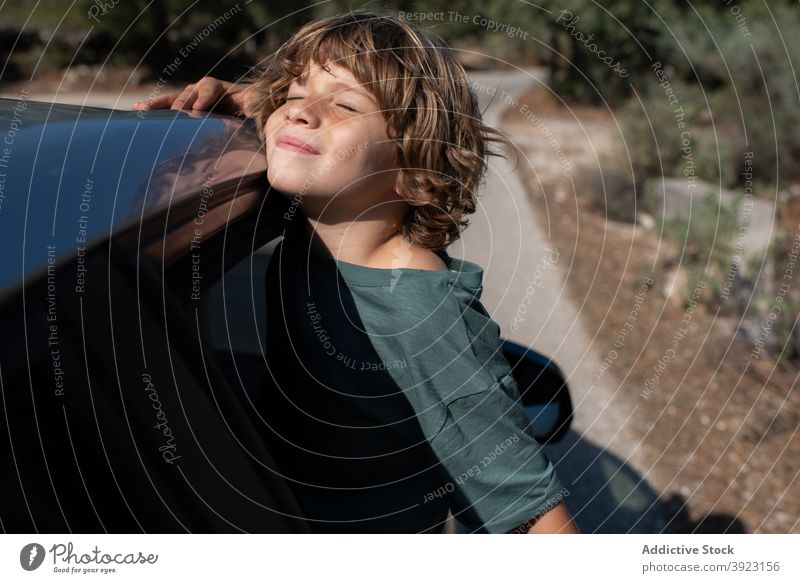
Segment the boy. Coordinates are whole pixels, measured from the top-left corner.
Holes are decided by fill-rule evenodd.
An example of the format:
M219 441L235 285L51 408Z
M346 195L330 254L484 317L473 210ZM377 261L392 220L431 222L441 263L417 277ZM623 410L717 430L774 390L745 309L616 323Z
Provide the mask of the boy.
M139 109L162 107L203 109L217 103L255 119L266 152L269 184L293 201L284 218L287 230L268 267L267 380L259 407L269 445L314 529L320 532L441 532L449 509L469 530L484 532L578 532L562 500L566 494L530 428L508 363L501 354L499 328L480 303L483 271L476 263L450 257L444 249L458 239L476 205L474 192L485 171L489 142L505 142L501 135L483 124L463 68L450 56L441 40L393 17L366 12L353 12L309 22L280 48L273 62L244 85L207 78L183 91L134 106Z

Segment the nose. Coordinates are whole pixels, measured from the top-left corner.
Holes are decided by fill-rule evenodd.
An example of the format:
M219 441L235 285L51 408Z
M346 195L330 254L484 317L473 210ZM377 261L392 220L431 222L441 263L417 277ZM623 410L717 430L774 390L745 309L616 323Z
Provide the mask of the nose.
M318 100L308 98L301 100L294 100L287 103L286 114L288 120L294 123L303 124L308 126L315 127L319 124L319 116L317 110L319 104Z

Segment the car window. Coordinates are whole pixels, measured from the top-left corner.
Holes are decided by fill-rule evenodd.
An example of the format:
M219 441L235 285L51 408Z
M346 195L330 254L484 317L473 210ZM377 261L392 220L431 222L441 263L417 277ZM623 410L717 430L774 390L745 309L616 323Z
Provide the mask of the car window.
M305 531L302 516L240 400L232 395L198 336L196 323L179 297L163 283L162 272L132 257L105 248L92 249L75 261L58 263L45 277L30 280L21 294L5 297L0 305L5 337L18 340L6 343L0 357L0 383L5 414L0 439L0 512L5 532L282 532ZM85 267L85 283L79 293L74 289L78 265Z
M30 101L25 111L25 122L14 139L13 152L2 177L5 193L15 193L0 200L0 244L5 255L16 260L0 262L0 286L5 287L19 281L33 269L46 267L52 251L56 259L69 256L78 244L87 245L128 224L135 223L154 210L177 205L194 196L213 172L215 188L244 175L263 174L266 164L252 121L207 112L151 111L144 117L138 112L89 108ZM0 118L10 121L15 101L0 98Z

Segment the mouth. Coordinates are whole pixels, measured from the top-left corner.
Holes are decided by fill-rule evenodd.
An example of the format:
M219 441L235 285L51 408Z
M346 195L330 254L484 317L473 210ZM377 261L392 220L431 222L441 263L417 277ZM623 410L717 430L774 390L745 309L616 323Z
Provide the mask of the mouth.
M312 146L302 140L288 136L281 136L276 142L276 147L308 155L318 155L321 153Z

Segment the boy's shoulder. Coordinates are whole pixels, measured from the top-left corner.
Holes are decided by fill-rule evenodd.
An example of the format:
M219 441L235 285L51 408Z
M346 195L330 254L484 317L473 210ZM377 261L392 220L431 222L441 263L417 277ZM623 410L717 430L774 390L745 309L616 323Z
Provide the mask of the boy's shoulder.
M446 270L448 265L434 252L422 246L406 241L388 243L376 252L373 259L373 267L389 269L406 268L436 271Z
M418 269L439 271L448 269L447 268L446 264L437 254L430 250L420 247L414 253L407 267Z

